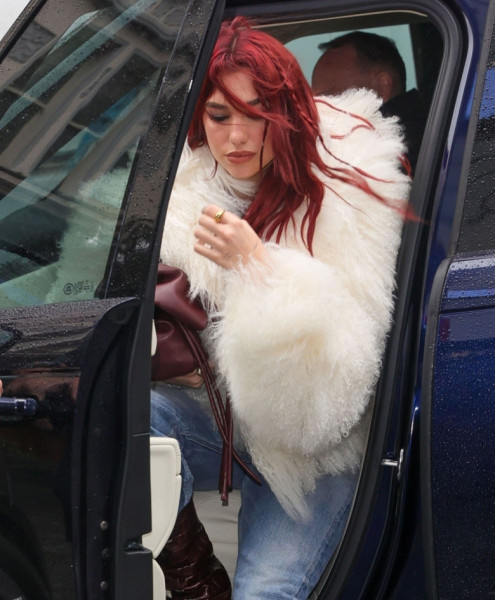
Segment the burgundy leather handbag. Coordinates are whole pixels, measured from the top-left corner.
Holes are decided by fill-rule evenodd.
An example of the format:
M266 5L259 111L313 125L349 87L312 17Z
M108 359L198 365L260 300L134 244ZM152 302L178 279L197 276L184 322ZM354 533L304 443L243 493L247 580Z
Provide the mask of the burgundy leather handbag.
M160 263L158 268L157 283L155 291L155 311L154 318L157 337L157 344L156 351L152 359L152 381L165 380L178 376L187 374L201 367L191 348L184 327L196 332L206 327L208 318L199 300L191 301L188 295L189 289L189 282L184 272L177 268Z
M228 494L232 487L232 459L236 460L243 470L256 482L260 484L259 479L237 454L233 447L233 431L231 407L228 396L224 402L216 383L208 358L202 346L198 333L206 327L208 320L207 314L198 299L193 300L189 298L189 282L184 272L178 268L159 263L155 295L155 312L154 316L157 339L157 348L152 360L152 380L159 381L190 373L196 369L200 369L207 392L214 417L223 442L222 459L219 480L219 489L223 503L228 503Z

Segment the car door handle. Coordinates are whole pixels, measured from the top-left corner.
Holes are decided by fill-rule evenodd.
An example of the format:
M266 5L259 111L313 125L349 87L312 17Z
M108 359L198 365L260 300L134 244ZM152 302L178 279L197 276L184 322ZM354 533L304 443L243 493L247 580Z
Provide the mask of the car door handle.
M24 398L8 397L0 397L0 417L31 417L37 414L38 408L38 399L31 397Z

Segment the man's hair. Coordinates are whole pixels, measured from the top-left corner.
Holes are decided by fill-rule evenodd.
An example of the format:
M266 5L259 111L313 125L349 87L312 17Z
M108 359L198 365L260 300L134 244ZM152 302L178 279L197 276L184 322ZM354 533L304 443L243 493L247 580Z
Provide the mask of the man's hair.
M363 67L378 65L385 67L396 75L401 88L405 91L406 83L406 71L403 59L400 55L394 42L390 38L367 32L359 31L355 31L336 38L328 42L322 43L318 47L323 50L340 48L347 45L352 45L355 49L359 60Z

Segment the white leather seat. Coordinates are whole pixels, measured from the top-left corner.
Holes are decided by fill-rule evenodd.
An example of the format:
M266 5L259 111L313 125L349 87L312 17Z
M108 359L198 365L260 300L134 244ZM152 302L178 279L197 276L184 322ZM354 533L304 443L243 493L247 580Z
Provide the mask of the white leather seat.
M163 437L150 437L150 468L151 490L152 532L143 536L143 545L151 551L154 559L160 553L169 537L175 523L177 515L181 488L181 473L180 451L178 443L175 439ZM153 600L165 600L165 582L162 570L153 559Z
M203 524L214 548L214 553L226 569L232 582L235 571L237 558L238 537L237 520L241 503L240 490L234 490L229 495L229 506L222 506L218 491L194 492L194 503L200 520Z
M152 522L152 531L143 536L143 545L151 551L154 559L161 552L172 531L177 516L181 486L181 476L180 447L175 439L163 437L150 437L150 467ZM229 506L223 507L218 491L194 492L194 502L199 518L203 524L212 542L215 554L225 567L232 581L234 575L237 557L237 518L241 503L239 490L235 490L229 494ZM163 600L166 596L165 582L162 570L153 559L153 600Z

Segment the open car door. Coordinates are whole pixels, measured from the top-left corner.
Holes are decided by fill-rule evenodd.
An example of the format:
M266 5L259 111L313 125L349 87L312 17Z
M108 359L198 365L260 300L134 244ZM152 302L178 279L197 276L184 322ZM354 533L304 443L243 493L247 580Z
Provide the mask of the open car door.
M144 600L152 597L151 553L141 545L141 536L151 528L149 465L149 401L151 326L159 242L163 228L165 202L186 130L190 81L208 52L207 31L219 25L215 0L42 0L32 2L1 44L0 89L0 375L5 389L0 405L0 597L29 599L110 598Z

